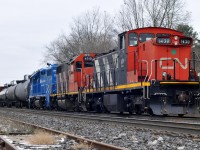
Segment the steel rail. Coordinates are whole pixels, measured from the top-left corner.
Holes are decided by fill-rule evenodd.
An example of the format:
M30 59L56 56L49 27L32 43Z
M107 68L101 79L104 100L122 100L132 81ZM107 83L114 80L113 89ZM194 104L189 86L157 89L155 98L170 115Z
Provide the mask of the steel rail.
M149 118L155 120L167 120L171 121L175 120L186 121L199 121L200 124L200 118L198 117L184 116L186 117L169 116L161 116L163 115L158 116L140 115L131 115L127 113L121 114L117 113L113 113L105 114L93 112L71 112L63 111L47 110L29 109L25 109L9 108L5 108L5 107L0 109L5 110L9 109L9 110L18 112L22 113L23 112L30 113L39 114L43 113L45 115L51 114L53 113L56 117L56 115L61 116L67 116L65 117L72 115L80 116L84 116L99 117L99 116L103 118L103 117L107 118L112 116L113 117L131 118L149 119Z

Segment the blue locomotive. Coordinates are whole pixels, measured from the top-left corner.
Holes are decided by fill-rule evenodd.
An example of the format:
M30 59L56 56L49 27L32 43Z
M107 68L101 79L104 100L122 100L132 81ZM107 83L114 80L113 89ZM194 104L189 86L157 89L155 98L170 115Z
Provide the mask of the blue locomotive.
M57 64L52 64L54 65L48 65L48 67L47 68L43 68L37 71L31 75L30 80L30 85L29 102L29 106L30 108L34 108L51 109L54 105L53 99L52 101L49 95L57 93L56 92L56 72Z

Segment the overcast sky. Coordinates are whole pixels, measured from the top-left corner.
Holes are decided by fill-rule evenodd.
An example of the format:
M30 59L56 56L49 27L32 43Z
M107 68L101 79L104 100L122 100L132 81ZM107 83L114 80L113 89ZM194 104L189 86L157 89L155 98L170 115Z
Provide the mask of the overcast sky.
M76 17L82 13L95 7L100 7L101 10L104 10L111 14L115 14L120 7L124 0L0 0L0 85L8 83L12 80L18 80L22 79L24 74L31 74L33 71L45 66L41 64L45 50L45 46L55 39L60 34L63 32L68 32L71 21L72 22L72 17ZM186 9L191 12L192 17L191 24L200 35L200 18L199 16L200 12L199 7L200 5L199 0L187 0Z

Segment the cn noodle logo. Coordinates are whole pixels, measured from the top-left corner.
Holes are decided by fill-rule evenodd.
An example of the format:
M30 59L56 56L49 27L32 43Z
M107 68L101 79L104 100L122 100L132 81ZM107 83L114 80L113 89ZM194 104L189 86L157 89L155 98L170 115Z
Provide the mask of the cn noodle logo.
M185 58L185 63L183 63L177 58L171 59L173 58L160 58L160 59L159 63L160 61L159 65L160 63L160 68L163 69L174 69L174 65L171 66L167 65L163 65L163 62L166 62L168 60L172 60L170 61L177 60L175 62L179 64L182 69L187 69L188 67L188 60L189 59Z

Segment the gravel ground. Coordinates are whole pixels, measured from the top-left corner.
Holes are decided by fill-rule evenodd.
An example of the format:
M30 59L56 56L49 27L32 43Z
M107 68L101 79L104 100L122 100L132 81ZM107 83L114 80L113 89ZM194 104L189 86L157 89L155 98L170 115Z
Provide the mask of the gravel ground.
M134 128L129 126L118 125L112 124L108 124L91 121L83 121L72 119L64 118L60 118L48 116L24 114L24 113L11 112L7 112L3 110L0 110L0 116L6 116L26 122L39 125L45 127L77 135L94 140L100 141L106 143L122 147L132 150L190 150L200 150L200 136L192 136L181 134L171 133L152 130ZM67 148L67 145L75 142L70 140L65 142L64 144Z

